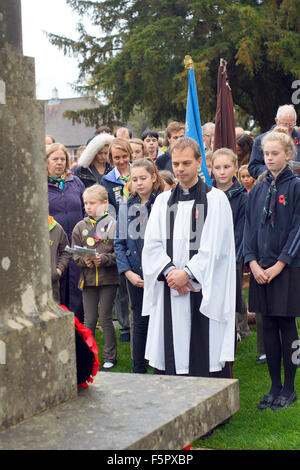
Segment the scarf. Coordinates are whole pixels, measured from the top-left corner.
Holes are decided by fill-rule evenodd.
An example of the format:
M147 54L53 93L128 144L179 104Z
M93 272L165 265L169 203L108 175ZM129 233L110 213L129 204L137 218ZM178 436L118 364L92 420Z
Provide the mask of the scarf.
M48 181L52 182L53 183L62 191L63 191L66 177L67 177L68 173L69 172L65 172L60 178L56 178L51 176L48 176Z
M128 186L129 181L130 177L130 174L126 176L119 176L118 179L124 182L123 191L123 200L125 200L129 197L130 193Z
M89 217L90 220L93 225L96 225L102 220L106 217L108 216L108 212L105 212L103 216L102 216L98 219L96 220L94 217L90 216Z
M241 184L235 176L234 175L232 182L233 180L233 185L227 190L225 192L226 195L229 200L230 200L239 194L245 191L245 187Z
M48 215L48 222L49 232L55 227L57 223L53 217Z
M277 183L286 178L290 176L293 172L289 166L286 166L279 174L275 180L273 176L269 170L265 177L265 181L270 185L267 192L262 214L263 220L266 223L270 223L272 228L274 228L275 222L275 218L276 214L275 211L277 191Z

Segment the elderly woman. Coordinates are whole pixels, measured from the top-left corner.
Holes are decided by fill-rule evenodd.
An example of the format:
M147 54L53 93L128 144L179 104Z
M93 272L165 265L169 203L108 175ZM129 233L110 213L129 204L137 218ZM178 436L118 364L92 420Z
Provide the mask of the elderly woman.
M108 162L108 152L109 146L114 139L115 138L111 135L104 133L92 138L81 155L76 166L72 168L72 172L79 177L86 187L89 187L95 184L101 184L101 181L104 175L108 173L112 168Z
M81 180L70 172L70 157L65 147L59 143L55 143L46 148L48 180L48 191L49 213L63 228L67 235L70 247L71 245L73 228L84 216L84 207L82 197L85 187ZM81 292L78 288L78 284L80 276L80 270L71 258L68 266L60 280L60 295L61 303L67 307L76 314L80 321L83 321L83 315L82 296Z
M116 137L109 147L109 153L108 157L110 164L114 167L108 174L104 176L100 184L105 187L108 193L108 198L112 215L114 211L117 219L120 203L126 199L129 195L130 162L132 159L132 150L128 140ZM124 273L120 277L120 285L118 289L115 304L117 313L117 317L121 327L120 330L120 341L125 342L130 341L130 330L128 305L129 301L126 280Z

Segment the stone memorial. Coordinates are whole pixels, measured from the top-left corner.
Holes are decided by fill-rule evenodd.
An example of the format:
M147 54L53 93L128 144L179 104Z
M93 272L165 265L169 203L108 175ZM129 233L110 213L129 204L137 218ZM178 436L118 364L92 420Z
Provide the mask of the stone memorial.
M94 383L89 389L80 390L77 398L49 410L0 434L0 449L33 450L140 450L180 450L232 416L239 408L238 380L226 379L212 379L193 377L163 376L147 374L134 374L99 372Z
M13 425L54 405L75 397L77 393L76 363L73 314L62 310L53 303L51 290L48 221L48 206L44 135L44 105L36 100L34 60L23 56L22 47L21 7L20 0L1 0L0 7L0 171L1 231L0 266L0 429Z

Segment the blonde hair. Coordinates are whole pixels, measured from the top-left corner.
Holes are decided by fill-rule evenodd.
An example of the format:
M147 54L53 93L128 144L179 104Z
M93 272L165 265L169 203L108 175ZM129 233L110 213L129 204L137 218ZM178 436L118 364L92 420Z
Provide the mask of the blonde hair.
M103 202L108 201L108 193L106 189L102 186L98 184L95 184L85 189L82 196L84 199L84 196L90 194L94 194L98 197L99 201Z
M125 139L121 138L115 138L110 145L109 148L108 158L109 162L112 166L114 165L112 157L112 148L118 148L128 153L129 157L130 157L130 161L132 161L132 150L129 141Z
M263 149L267 142L271 141L275 141L281 144L286 154L287 153L291 153L291 159L296 156L297 152L296 147L293 140L288 133L287 129L282 127L278 126L264 136L261 143Z
M247 170L249 173L248 169L248 165L246 164L244 165L243 165L239 168L238 172L238 176L240 179L240 174L243 170Z
M256 180L255 178L254 185L255 185L259 183L264 180L264 179L266 175L268 170L266 170L260 174L257 178Z
M66 159L66 163L65 170L63 171L68 171L70 168L71 161L71 157L64 145L60 143L53 143L46 148L46 159L48 159L51 154L59 150L61 150L65 153Z
M212 162L213 151L212 150L209 150L205 151L205 158L206 160L210 160Z
M211 158L212 164L217 157L221 155L225 155L232 158L232 160L235 166L236 166L237 162L237 156L231 149L227 148L224 147L219 149L214 152L213 153Z

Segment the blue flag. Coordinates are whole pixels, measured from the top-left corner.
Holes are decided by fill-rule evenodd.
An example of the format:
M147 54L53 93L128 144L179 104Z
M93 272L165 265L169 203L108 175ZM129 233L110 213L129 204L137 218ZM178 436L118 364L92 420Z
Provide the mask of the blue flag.
M188 91L186 112L185 135L194 139L198 144L200 148L202 159L201 169L199 169L199 175L203 181L207 184L211 186L212 182L207 169L205 156L204 145L202 135L201 123L198 100L196 84L194 72L193 68L189 69L188 82Z

